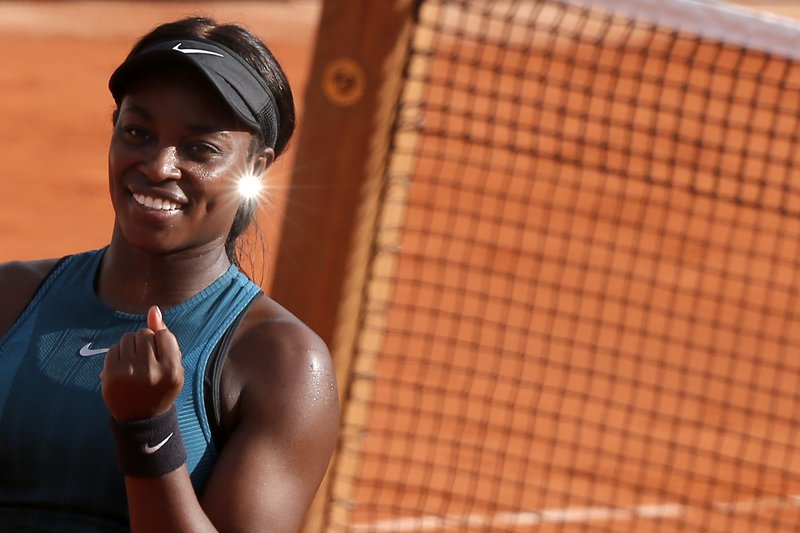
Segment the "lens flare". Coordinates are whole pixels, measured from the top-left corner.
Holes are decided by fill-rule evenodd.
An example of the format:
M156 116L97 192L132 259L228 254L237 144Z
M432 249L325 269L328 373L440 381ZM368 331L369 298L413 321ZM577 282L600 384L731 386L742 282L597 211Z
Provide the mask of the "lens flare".
M246 200L256 200L260 197L263 186L261 177L250 173L247 173L240 177L237 185L237 189L240 196Z

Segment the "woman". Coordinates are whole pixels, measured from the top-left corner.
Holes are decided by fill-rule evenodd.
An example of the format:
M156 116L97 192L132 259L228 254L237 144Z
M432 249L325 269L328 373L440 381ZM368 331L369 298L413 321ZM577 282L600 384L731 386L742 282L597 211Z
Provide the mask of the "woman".
M0 287L5 303L0 310L0 530L135 531L297 531L329 462L338 429L338 402L334 373L326 346L312 331L258 289L237 267L236 240L253 217L254 202L236 194L237 179L262 174L285 149L294 127L293 97L281 68L260 40L237 25L218 25L211 19L191 18L162 25L143 37L112 76L109 85L117 105L109 151L109 187L116 220L108 247L56 260L0 264Z

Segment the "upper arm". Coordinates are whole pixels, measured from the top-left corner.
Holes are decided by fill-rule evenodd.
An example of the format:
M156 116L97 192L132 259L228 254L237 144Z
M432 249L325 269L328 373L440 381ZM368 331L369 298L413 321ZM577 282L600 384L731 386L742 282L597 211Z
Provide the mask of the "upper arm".
M33 297L38 287L57 262L57 258L37 261L29 261L25 262L19 261L0 263L0 297L4 303L0 308L0 338L4 335L13 325Z
M232 350L223 372L223 393L239 395L237 423L226 442L201 500L206 513L220 530L275 532L298 531L326 469L335 445L339 419L338 392L331 358L325 344L305 326L294 320L247 333L245 339L238 341L235 356ZM231 391L231 382L241 385L241 390Z

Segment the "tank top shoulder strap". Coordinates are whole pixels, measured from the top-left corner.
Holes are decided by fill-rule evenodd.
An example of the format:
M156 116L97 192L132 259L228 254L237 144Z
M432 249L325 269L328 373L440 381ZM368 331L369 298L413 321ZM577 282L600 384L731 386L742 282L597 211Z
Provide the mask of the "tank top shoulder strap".
M204 394L205 408L213 440L217 449L221 450L229 434L222 421L221 392L221 380L222 370L235 335L249 308L264 291L259 291L257 293L231 324L220 339L210 356L204 374Z
M53 266L42 279L38 284L32 296L19 316L15 319L14 323L4 335L0 335L0 346L4 345L4 340L10 338L19 326L35 307L40 300L47 289L55 280L63 270L65 265L72 255L66 255L57 260Z
M72 257L72 255L67 255L62 257L55 262L53 266L43 278L38 285L34 293L34 299L42 289L54 276L54 275L66 261Z

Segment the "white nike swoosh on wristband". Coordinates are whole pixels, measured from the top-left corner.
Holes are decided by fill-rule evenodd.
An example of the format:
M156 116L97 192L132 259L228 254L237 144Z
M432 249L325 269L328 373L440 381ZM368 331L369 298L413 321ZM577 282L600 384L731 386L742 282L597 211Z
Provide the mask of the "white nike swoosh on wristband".
M79 356L87 357L96 355L108 352L109 348L94 349L90 349L91 343L88 343L82 347L79 351Z
M143 450L145 454L153 454L166 444L169 439L173 436L174 432L169 434L166 438L154 446L152 447L145 443Z
M185 54L202 54L215 55L220 57L224 57L222 54L212 51L200 49L186 48L181 48L182 43L178 43L171 49L181 52Z

